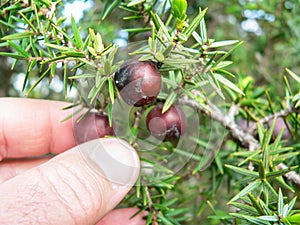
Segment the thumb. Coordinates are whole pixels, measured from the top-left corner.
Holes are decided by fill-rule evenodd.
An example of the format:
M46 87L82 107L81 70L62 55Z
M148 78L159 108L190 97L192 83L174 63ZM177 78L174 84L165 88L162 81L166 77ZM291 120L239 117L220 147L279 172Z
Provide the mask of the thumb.
M111 138L105 139L97 139L78 146L57 156L45 163L7 181L0 185L0 224L96 224L104 215L118 204L135 183L139 173L139 159L134 149L123 140Z

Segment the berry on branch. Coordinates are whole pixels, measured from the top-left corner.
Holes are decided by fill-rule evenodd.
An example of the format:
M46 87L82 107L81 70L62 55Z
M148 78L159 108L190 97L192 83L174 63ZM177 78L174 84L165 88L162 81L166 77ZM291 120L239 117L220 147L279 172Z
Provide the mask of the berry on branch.
M148 129L154 137L155 137L161 140L168 141L178 140L182 134L184 134L186 127L186 118L183 111L178 107L173 105L166 112L162 113L163 105L162 103L151 110L147 116L146 120L146 124Z
M156 65L152 61L147 61L141 62L135 59L127 62L119 68L119 70L115 73L114 80L122 98L127 104L137 106L142 106L149 105L155 102L156 98L160 92L161 86L161 76Z
M73 127L74 136L76 141L76 143L80 144L94 139L101 138L107 135L113 136L115 133L113 127L110 127L109 122L108 116L100 114L94 112L90 112L82 119L78 122L75 123Z

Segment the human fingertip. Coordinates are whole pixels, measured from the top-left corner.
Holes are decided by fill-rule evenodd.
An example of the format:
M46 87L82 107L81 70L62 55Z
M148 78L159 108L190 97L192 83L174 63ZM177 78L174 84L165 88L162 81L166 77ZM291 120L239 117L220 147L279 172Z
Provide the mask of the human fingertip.
M137 213L139 209L135 208L119 208L121 209L117 209L113 210L103 217L96 225L126 225L145 225L146 223L146 221L144 217L147 215L147 212L143 211L143 212L137 214Z
M112 188L118 188L124 186L133 186L137 180L140 170L140 163L139 158L134 148L126 142L120 139L116 138L104 138L100 139L96 139L85 143L78 146L79 150L89 166L96 172L102 176L106 179L112 184Z
M140 168L140 164L138 156L135 150L127 143L119 139L96 139L77 146L54 157L45 163L24 172L1 184L0 189L0 222L7 217L10 219L4 224L23 224L27 223L46 224L49 218L55 215L51 222L54 224L95 224L105 215L117 206L129 191L135 183L138 177ZM24 218L24 214L35 215Z

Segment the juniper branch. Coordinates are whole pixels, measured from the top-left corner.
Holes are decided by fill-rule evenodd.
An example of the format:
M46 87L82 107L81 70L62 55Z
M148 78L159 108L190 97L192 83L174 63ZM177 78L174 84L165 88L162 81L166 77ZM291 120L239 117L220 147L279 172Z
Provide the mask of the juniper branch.
M290 114L294 112L293 108L291 107L287 107L289 108L283 109L273 114L267 116L259 120L258 123L262 124L267 123L271 121L275 118L288 116ZM254 132L257 128L257 123L253 123L250 127L249 129L249 133L254 133Z
M259 141L254 137L252 132L244 132L241 126L236 123L234 116L237 112L239 107L238 105L232 104L230 109L228 113L224 114L218 106L217 106L208 99L204 97L201 93L197 91L193 91L193 95L194 94L205 100L207 104L208 110L200 105L197 101L191 99L187 96L183 96L179 101L180 104L186 105L191 107L205 114L205 115L218 122L227 129L230 133L233 139L239 142L243 147L247 148L251 151L253 151L261 148ZM294 112L297 109L290 107L269 116L263 118L258 122L264 123L269 121L276 117L282 116L286 116ZM300 175L294 171L290 171L284 175L287 179L300 186ZM288 168L284 163L280 163L278 167L280 170Z

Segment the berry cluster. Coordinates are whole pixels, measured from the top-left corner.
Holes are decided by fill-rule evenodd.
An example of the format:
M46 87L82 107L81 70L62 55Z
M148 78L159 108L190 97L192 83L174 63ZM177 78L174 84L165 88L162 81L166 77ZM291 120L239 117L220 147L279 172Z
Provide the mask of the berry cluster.
M157 97L160 92L162 81L161 75L155 63L151 61L143 61L143 62L133 59L123 64L115 74L114 77L114 81L122 99L128 104L137 107L148 106L155 103ZM164 141L173 141L179 140L180 136L185 132L186 126L186 119L182 110L177 106L172 105L166 112L162 113L163 104L157 104L148 114L146 118L146 125L151 134L158 139ZM91 113L74 125L74 134L78 143L82 143L90 140L108 135L115 135L113 128L109 126L108 116L104 115L100 115L95 113ZM92 121L95 125L94 128L88 127L87 124L91 124Z

